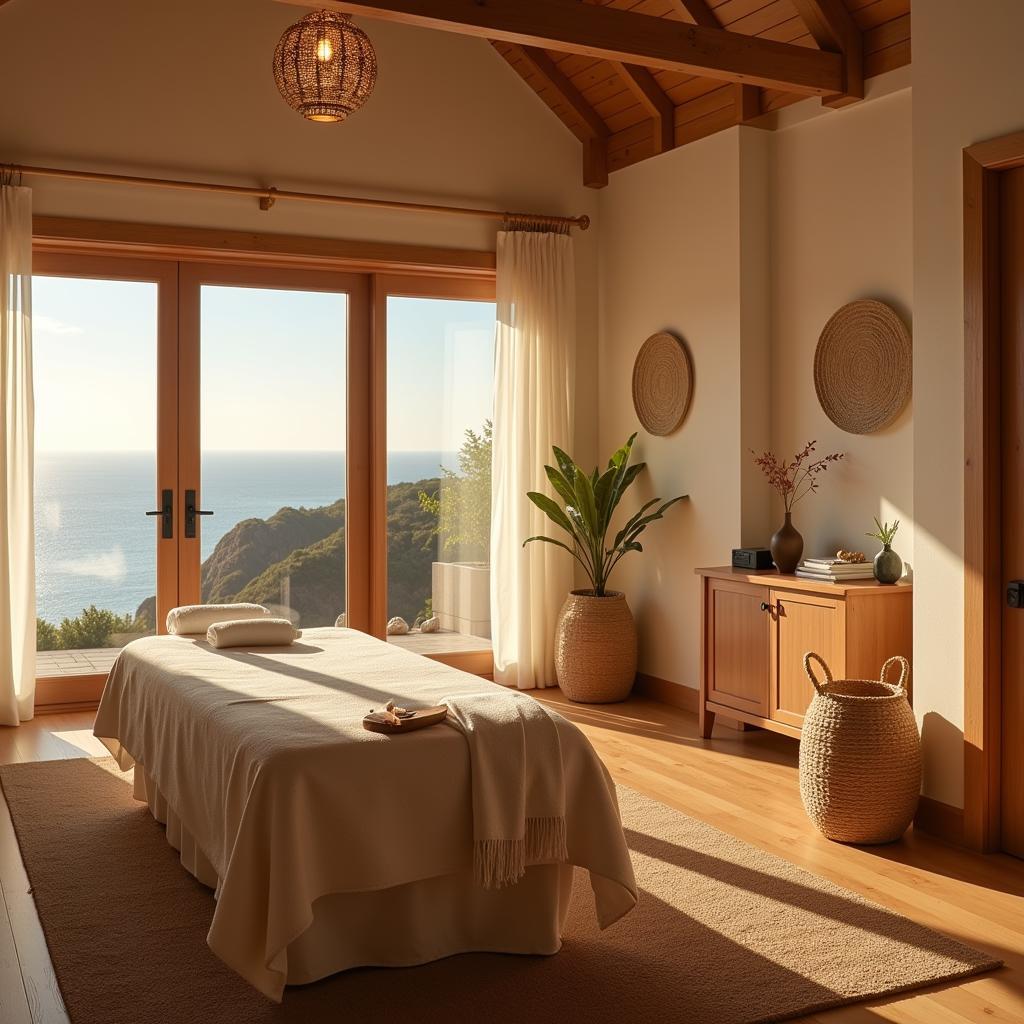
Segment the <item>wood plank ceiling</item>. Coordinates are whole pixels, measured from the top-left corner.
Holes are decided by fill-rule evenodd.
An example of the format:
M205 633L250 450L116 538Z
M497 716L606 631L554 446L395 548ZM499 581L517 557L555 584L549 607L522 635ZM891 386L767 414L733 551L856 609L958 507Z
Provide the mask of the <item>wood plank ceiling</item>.
M799 94L629 64L499 41L491 44L584 145L584 183L597 188L607 183L607 173L807 98ZM660 17L804 47L846 52L848 63L854 51L862 61L863 77L868 78L911 63L910 0L579 0L583 4ZM837 107L852 100L847 96L822 101Z

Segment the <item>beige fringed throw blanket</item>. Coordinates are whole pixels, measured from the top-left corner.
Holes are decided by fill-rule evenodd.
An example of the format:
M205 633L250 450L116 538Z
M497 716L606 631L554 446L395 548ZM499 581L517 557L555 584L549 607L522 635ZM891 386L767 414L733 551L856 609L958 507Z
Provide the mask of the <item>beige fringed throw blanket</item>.
M445 697L449 711L448 722L465 734L470 754L474 844L474 872L477 882L486 889L499 889L519 882L530 864L567 862L564 771L557 724L544 706L532 698L514 691L491 692Z

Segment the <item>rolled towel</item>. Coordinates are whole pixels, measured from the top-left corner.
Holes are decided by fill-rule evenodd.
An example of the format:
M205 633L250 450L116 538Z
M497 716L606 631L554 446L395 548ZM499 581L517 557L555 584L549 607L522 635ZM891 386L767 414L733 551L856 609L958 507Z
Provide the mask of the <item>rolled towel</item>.
M215 623L234 620L270 617L272 613L262 605L245 603L234 604L207 604L183 606L171 609L167 615L166 626L168 633L175 634L201 635L206 633L209 627Z
M210 625L207 631L207 640L215 648L273 646L290 646L301 634L288 619L263 617L219 622Z

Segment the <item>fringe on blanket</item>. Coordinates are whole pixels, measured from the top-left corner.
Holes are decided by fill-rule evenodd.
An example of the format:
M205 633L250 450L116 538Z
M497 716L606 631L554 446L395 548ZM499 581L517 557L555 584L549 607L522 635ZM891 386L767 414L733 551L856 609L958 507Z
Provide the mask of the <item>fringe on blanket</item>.
M524 876L527 864L550 863L565 863L568 859L565 817L532 817L526 819L525 839L483 839L474 841L474 871L476 883L486 889L498 889L515 884Z

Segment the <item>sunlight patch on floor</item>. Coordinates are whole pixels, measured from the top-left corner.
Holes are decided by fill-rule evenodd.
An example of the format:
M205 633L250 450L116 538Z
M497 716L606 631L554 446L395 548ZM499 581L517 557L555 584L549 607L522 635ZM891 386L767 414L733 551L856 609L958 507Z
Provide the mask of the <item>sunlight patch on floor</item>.
M108 755L110 753L97 738L93 736L91 730L71 730L67 731L56 731L52 733L55 738L82 751L84 755L92 757Z

